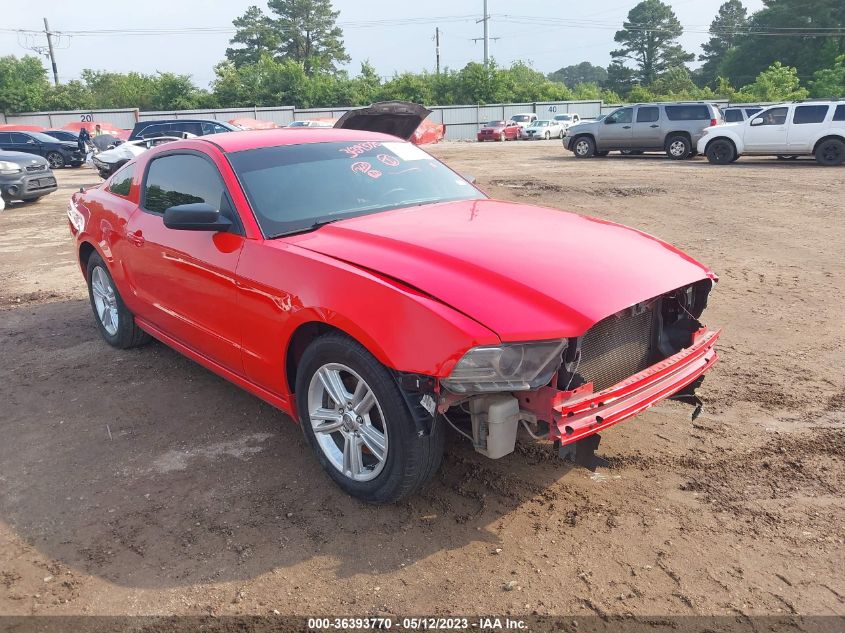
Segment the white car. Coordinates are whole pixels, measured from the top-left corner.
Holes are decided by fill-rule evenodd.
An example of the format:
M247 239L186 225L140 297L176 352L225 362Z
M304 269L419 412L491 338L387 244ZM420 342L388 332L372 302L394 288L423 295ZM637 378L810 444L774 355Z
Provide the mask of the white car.
M833 166L845 163L845 102L817 100L770 106L741 123L725 124L706 128L697 145L698 152L705 154L711 163L720 164L731 163L742 155L772 155L785 158L811 155L822 165Z
M554 121L558 122L562 126L564 130L568 129L571 126L576 125L581 122L580 116L576 113L562 113L554 116Z
M538 120L538 116L534 113L519 113L511 116L509 120L514 122L520 127L519 131L518 138L526 138L522 135L522 131L533 122Z
M563 138L564 129L558 121L550 120L537 120L520 130L520 138L528 140L547 140L551 138Z

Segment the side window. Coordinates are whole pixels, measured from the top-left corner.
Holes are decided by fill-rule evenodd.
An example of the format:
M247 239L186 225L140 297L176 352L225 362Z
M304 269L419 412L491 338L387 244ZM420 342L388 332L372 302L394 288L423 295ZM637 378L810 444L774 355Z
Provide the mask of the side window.
M144 138L148 138L162 135L165 129L165 126L161 124L154 124L146 127L142 129L139 133L139 137Z
M725 120L728 123L739 122L743 121L742 111L738 109L729 109L724 112Z
M757 116L754 120L761 119L763 120L762 125L781 125L785 124L788 111L787 107L770 108Z
M123 197L127 197L129 195L135 170L135 164L133 163L121 169L112 177L108 190L110 192Z
M162 213L171 206L194 203L206 203L220 210L224 197L224 187L216 167L208 161L198 156L190 154L174 154L154 159L148 168L143 190L143 208L153 213Z
M631 108L623 108L616 111L609 115L605 120L606 124L627 123L632 123L633 109Z
M11 143L11 134L6 132L0 132L0 144L6 144Z
M204 133L202 124L198 122L187 122L185 123L177 123L173 124L174 131L178 137L183 131L200 137Z
M833 117L833 121L845 121L845 104L837 106Z
M658 121L659 117L659 107L639 107L637 113L637 122L654 122Z
M25 134L12 132L10 135L12 143L21 144L28 143L31 139L31 137Z
M823 122L830 107L826 105L808 105L806 106L800 106L796 107L793 117L793 124L801 124L818 123Z
M706 105L679 105L665 106L666 113L669 120L676 121L705 120L711 119L710 111Z
M759 112L763 110L760 108L754 107L756 108L746 108L745 110L746 116L750 118L750 117Z

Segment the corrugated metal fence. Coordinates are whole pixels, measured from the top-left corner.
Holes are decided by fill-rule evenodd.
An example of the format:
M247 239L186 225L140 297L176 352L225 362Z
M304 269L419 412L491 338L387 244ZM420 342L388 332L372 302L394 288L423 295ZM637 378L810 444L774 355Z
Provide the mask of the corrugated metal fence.
M110 123L120 128L131 129L137 121L167 118L201 118L228 121L237 118L251 118L270 121L282 126L296 120L338 118L352 108L331 108L297 109L291 106L167 111L140 111L136 109L124 109L27 113L15 115L0 115L0 123L40 125L49 128L59 128L71 122L101 121ZM433 106L429 120L446 125L446 140L463 140L474 139L477 131L482 123L494 120L505 120L518 113L536 113L541 118L550 118L559 113L577 113L583 118L593 118L601 114L607 114L620 106L594 101L573 101L446 106ZM712 101L721 107L731 105L725 100Z
M252 118L270 121L282 126L296 120L338 118L351 108L296 109L290 106L271 107L162 111L141 111L134 109L42 112L3 116L1 123L39 125L49 128L59 128L71 122L107 122L124 129L131 129L137 121L167 118L201 118L227 121L237 118ZM570 102L520 103L456 106L435 106L429 118L434 122L446 124L446 138L453 140L474 139L479 126L486 121L504 119L519 113L536 113L541 117L552 118L556 113L577 112L582 118L593 118L601 112L602 106L601 101L572 101Z

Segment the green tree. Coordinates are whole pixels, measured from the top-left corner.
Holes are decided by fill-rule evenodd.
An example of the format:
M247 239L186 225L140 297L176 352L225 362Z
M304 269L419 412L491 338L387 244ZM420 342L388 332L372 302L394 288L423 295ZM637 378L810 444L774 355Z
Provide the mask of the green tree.
M748 21L748 35L739 38L734 48L729 51L724 62L720 67L719 74L729 78L734 85L742 85L753 81L756 76L776 60L787 66L796 68L799 77L803 80L809 80L817 70L833 67L837 57L845 52L845 2L841 0L763 0L765 7L751 15ZM803 32L811 35L799 36Z
M43 107L49 110L65 110L92 109L96 107L96 104L94 96L86 85L81 80L71 80L54 87L51 87L45 98Z
M608 77L604 84L605 88L619 94L626 94L630 91L634 84L636 75L635 71L625 66L621 59L616 59L607 68Z
M828 98L841 97L845 96L845 54L836 58L835 63L833 67L819 70L814 73L814 78L810 83L811 96L819 98Z
M549 80L563 83L571 87L581 84L591 84L602 85L607 79L607 70L603 67L594 65L586 61L577 64L564 67L548 75Z
M230 44L241 46L226 48L226 57L237 66L252 63L257 63L264 54L276 55L281 43L281 37L275 23L256 6L250 6L244 14L232 21L236 29L236 35L230 40Z
M14 113L40 110L43 106L45 97L50 87L45 70L39 59L34 56L25 56L19 59L15 55L0 57L0 110L7 113Z
M619 49L612 51L611 55L614 61L632 60L637 66L636 78L644 85L650 84L665 70L674 66L679 66L694 59L694 54L685 52L676 40L683 34L683 28L671 8L659 0L643 0L629 12L622 29L616 32L614 40L622 45Z
M729 0L721 5L715 18L711 23L709 30L711 36L709 40L702 45L703 52L698 59L704 63L697 73L704 84L710 84L714 82L719 74L719 70L728 52L734 48L741 39L743 30L747 24L747 11L740 0Z
M659 77L649 86L649 90L656 95L670 99L697 99L700 91L694 82L688 70L680 65L669 69Z
M277 16L274 20L275 27L281 38L280 51L282 58L300 63L308 76L318 73L336 71L336 64L348 62L350 58L344 48L342 30L335 25L339 12L333 10L330 0L269 0L268 5L272 13Z
M798 100L808 97L808 91L800 85L800 81L796 68L784 66L780 62L776 62L767 69L759 74L754 82L745 86L733 97L736 102L766 102Z

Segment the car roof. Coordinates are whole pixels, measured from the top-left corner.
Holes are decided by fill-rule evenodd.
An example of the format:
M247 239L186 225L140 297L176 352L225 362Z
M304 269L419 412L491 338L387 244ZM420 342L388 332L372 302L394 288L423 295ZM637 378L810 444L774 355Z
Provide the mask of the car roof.
M175 123L176 122L211 122L215 123L228 124L227 122L214 119L192 118L169 118L167 119L153 119L138 121L135 125L146 124Z
M192 141L201 141L214 144L227 153L274 146L331 142L346 142L355 143L371 141L380 142L406 142L397 137L380 133L332 128L305 127L293 130L284 128L263 130L241 131L222 133L190 139Z

